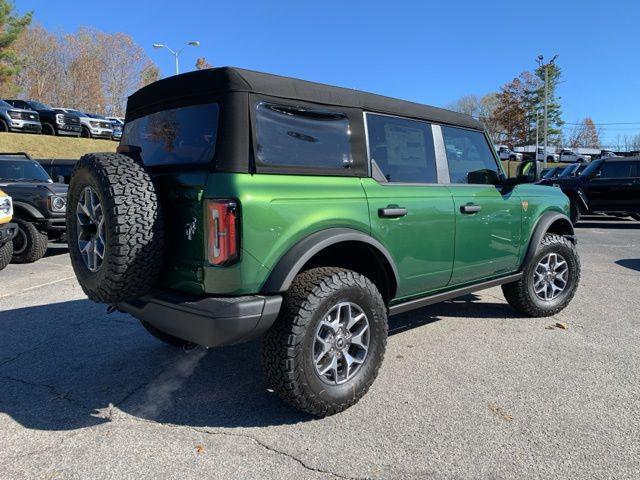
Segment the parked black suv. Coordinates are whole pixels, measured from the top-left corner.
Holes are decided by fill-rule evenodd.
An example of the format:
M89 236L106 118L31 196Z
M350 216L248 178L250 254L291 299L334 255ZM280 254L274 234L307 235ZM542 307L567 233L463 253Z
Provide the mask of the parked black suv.
M60 183L69 184L73 170L78 160L76 159L37 159L38 162L55 182Z
M571 220L575 224L582 214L601 213L630 216L640 221L640 157L610 157L594 161L585 168L581 175L574 177L561 177L550 179L549 183L560 187L571 200Z
M24 109L35 111L39 114L43 134L50 135L80 136L81 131L80 119L77 115L66 113L40 102L27 100L5 99L5 101L14 107Z
M65 215L66 211L67 185L54 183L50 177L38 162L34 161L26 153L0 153L0 188L13 198L13 222L17 224L18 231L13 241L14 250L12 259L12 263L29 263L39 260L45 253L49 241L58 241L64 239L66 231Z

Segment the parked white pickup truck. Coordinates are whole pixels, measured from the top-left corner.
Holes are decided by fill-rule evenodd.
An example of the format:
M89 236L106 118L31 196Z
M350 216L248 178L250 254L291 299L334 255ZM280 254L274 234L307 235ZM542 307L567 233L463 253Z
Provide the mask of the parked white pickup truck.
M590 162L591 156L587 155L579 154L570 149L562 149L560 152L560 161L568 163L585 163Z
M547 148L547 153L545 156L544 152L544 148L539 146L536 158L539 161L545 161L545 160L549 163L556 163L560 161L560 157L558 154L554 153L548 149Z
M500 159L502 160L523 161L523 154L512 151L509 147L505 146L499 146L497 151Z

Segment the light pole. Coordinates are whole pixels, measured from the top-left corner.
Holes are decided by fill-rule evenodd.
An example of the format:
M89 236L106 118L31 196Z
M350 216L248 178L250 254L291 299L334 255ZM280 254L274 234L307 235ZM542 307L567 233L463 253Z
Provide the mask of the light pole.
M544 147L543 151L544 159L544 167L547 168L547 157L548 135L548 67L557 59L558 55L556 54L550 61L545 64L543 61L544 59L543 55L538 55L537 59L540 66L544 68L545 77L544 84Z
M153 44L153 48L156 49L166 48L174 57L175 61L175 65L176 75L180 74L179 73L179 56L186 46L192 46L196 47L200 45L200 41L189 41L184 47L177 51L172 50L171 48L164 44L156 43Z

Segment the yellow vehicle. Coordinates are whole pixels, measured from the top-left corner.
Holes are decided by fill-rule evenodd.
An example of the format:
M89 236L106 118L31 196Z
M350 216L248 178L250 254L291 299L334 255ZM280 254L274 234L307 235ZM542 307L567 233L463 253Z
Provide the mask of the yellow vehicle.
M0 191L0 270L2 270L10 263L13 253L13 243L12 241L17 232L17 225L14 223L10 223L13 215L13 208L12 199L1 190Z

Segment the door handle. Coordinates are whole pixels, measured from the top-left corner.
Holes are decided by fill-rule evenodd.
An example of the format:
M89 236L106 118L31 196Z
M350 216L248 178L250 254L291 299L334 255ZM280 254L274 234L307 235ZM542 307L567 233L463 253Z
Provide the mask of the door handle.
M481 206L480 205L470 204L466 204L468 205L463 205L460 207L461 213L466 214L471 214L479 212L481 210Z
M378 213L379 217L388 218L397 218L405 216L408 212L406 208L402 207L394 206L390 205L385 208L379 208Z

